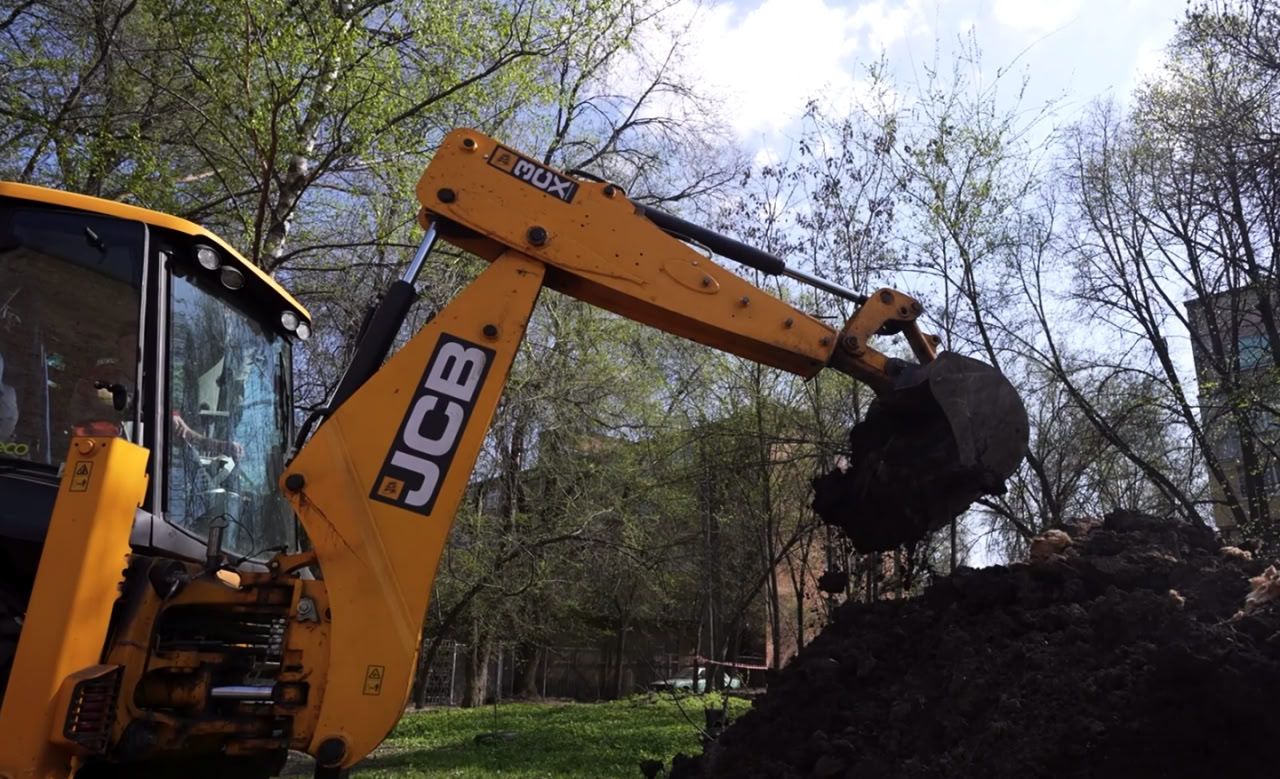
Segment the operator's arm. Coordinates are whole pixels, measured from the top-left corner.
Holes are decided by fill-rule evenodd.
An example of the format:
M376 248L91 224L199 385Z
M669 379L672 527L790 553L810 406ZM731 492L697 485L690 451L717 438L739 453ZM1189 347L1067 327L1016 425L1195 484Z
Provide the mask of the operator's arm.
M238 459L243 458L244 452L243 447L239 442L215 439L200 433L188 424L176 409L171 416L174 435L185 442L192 443L199 447L215 453L228 455Z
M0 442L7 441L12 435L16 427L19 416L16 391L13 387L0 383Z
M15 430L18 419L17 395L15 389L4 382L4 356L0 353L0 443L8 440Z

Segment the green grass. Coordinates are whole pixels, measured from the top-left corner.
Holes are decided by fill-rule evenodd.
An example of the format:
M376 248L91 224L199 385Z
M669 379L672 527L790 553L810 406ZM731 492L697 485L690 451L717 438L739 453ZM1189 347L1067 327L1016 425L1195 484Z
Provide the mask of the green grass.
M703 707L719 707L719 697L686 697L678 701L639 696L625 700L598 704L516 703L494 706L470 710L448 709L407 714L382 746L354 770L352 779L379 779L419 777L511 778L578 777L594 779L613 777L636 779L642 776L638 766L645 758L669 762L677 752L694 753L700 751L696 727L704 723ZM512 740L480 745L473 741L478 733L513 730L519 734ZM744 700L730 699L731 719L749 708Z

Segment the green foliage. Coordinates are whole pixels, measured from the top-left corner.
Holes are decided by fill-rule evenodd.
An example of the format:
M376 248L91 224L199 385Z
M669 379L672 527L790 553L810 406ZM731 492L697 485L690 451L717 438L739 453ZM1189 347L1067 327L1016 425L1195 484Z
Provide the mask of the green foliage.
M1210 427L1230 425L1257 449L1237 475L1220 466L1210 479L1236 491L1224 499L1260 539L1275 535L1260 495L1277 446L1275 365L1242 377L1239 338L1202 345L1201 395L1220 396L1221 420L1210 417L1167 345L1189 326L1179 295L1276 285L1276 124L1279 16L1266 2L1207 2L1190 9L1160 74L1135 92L1132 112L1100 107L1061 135L1045 127L1057 104L1023 106L1024 81L1008 68L986 81L974 37L954 62L928 64L914 93L891 83L884 60L867 64L865 98L852 113L812 102L800 118L796 157L750 171L695 77L672 70L682 44L666 0L208 0L0 2L0 176L62 187L172 212L212 226L293 290L318 315L314 338L296 359L302 405L318 404L335 384L367 305L400 271L419 236L413 185L447 129L472 125L563 169L584 168L621 183L631 197L686 212L817 275L863 291L892 285L918 296L930 312L921 324L949 347L997 364L1020 386L1031 410L1033 455L1003 495L979 508L1013 552L1041 527L1071 516L1127 506L1199 516L1211 494L1199 463L1212 455ZM844 375L801 379L676 339L548 291L535 312L437 577L426 640L517 641L520 652L565 638L596 643L615 659L671 649L714 655L760 650L761 626L779 631L782 611L802 611L811 572L859 565L846 547L824 541L809 507L809 479L835 464L848 427L864 415L871 394ZM447 248L428 261L406 335L447 304L484 263ZM850 303L756 275L759 286L837 325L854 313ZM937 567L946 555L937 537L917 551ZM880 339L881 349L903 355L901 342ZM881 560L862 560L877 577Z
M716 696L692 697L675 700L638 697L600 704L511 704L467 710L442 710L407 714L382 746L354 770L353 779L377 779L383 777L452 777L480 779L484 777L580 777L587 779L640 776L638 765L642 760L660 760L669 765L675 753L696 754L700 749L697 729L703 725L702 708L720 706ZM515 739L480 745L474 742L475 735L498 731L517 731ZM747 711L746 701L730 698L728 704L731 719Z

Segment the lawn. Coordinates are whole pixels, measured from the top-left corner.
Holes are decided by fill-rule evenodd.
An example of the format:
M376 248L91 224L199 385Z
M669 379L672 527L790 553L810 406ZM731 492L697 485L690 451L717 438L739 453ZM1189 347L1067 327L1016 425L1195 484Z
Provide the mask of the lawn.
M469 710L447 709L407 714L380 748L353 770L353 779L384 779L406 777L517 778L578 777L596 779L615 777L641 778L639 763L647 758L669 762L677 752L700 752L698 732L690 720L700 726L704 723L702 708L719 706L718 697L654 698L639 696L626 700L604 703L514 703ZM514 738L480 745L474 741L477 734L514 730ZM749 708L744 700L730 699L730 718Z

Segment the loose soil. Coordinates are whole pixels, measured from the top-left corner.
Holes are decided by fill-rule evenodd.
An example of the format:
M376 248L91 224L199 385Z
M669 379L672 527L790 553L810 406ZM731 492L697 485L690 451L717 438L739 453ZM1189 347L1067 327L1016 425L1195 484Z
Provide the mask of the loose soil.
M1223 553L1209 529L1131 513L1114 513L1099 527L1063 527L1075 539L1064 555L1010 566L963 570L934 582L920 598L841 606L832 624L772 680L767 694L698 759L678 760L671 777L993 777L1259 777L1276 775L1280 762L1280 614L1276 601L1234 620L1250 589L1249 580L1268 564Z
M944 526L984 494L1003 494L1005 480L1019 467L1027 451L1029 427L1021 398L1005 376L984 362L946 351L924 366L908 366L897 380L902 385L872 402L867 415L850 430L845 465L815 480L814 509L824 521L840 528L860 552L886 551L918 542L929 532Z
M824 522L839 528L859 552L886 551L919 541L929 532L944 526L963 511L982 494L968 470L958 466L958 449L945 416L923 387L910 393L917 400L904 402L905 412L877 405L866 418L850 430L846 467L833 470L814 480L813 508Z

